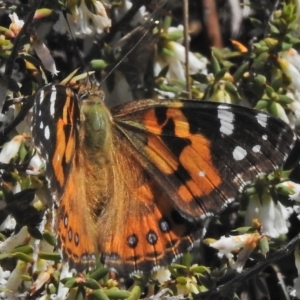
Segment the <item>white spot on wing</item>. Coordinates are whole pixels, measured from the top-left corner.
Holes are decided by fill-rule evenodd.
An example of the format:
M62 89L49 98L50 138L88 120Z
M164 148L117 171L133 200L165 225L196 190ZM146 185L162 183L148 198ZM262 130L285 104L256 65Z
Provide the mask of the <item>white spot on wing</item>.
M78 234L75 234L75 243L78 244L79 242L79 238Z
M205 177L206 175L205 171L199 171L198 175L200 176L198 177Z
M53 116L55 113L55 104L57 96L57 91L55 86L53 84L52 89L52 90L50 98L50 114Z
M39 97L39 103L41 104L43 102L44 98L44 90L42 90L44 89L40 90Z
M247 151L246 150L239 146L235 147L235 148L232 154L233 154L233 158L237 161L239 161L245 158L247 154Z
M49 126L46 126L44 130L44 135L47 140L50 138L50 131Z
M252 149L253 152L255 153L259 153L261 149L261 146L259 145L255 145Z
M265 133L262 137L263 140L267 140L268 138L266 134Z
M218 118L220 119L221 125L220 129L221 133L225 134L226 135L230 135L233 133L234 127L234 114L230 111L229 111L227 107L225 107L226 109L225 111L224 107L220 106L218 110Z
M44 125L42 121L40 123L40 129L43 129L44 127Z
M256 118L258 122L262 127L266 128L267 124L268 116L264 114L260 113L259 112L256 116Z

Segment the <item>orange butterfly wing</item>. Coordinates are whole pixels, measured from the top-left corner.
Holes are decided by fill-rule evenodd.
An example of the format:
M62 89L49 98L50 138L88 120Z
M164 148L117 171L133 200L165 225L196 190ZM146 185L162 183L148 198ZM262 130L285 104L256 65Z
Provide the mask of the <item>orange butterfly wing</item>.
M63 258L70 263L70 268L75 268L80 271L94 265L95 263L95 240L93 227L93 223L89 216L91 215L85 193L85 173L81 165L84 164L81 151L79 151L79 124L80 112L76 96L68 87L57 85L49 85L38 92L33 110L32 134L36 145L40 153L45 159L46 170L45 172L54 207L56 216L55 220L58 237L58 245L61 250ZM48 111L45 115L40 112Z
M296 138L292 130L283 122L266 114L241 107L208 102L186 101L167 101L144 100L126 104L111 110L113 118L113 156L112 165L115 181L106 183L114 186L114 191L103 212L99 216L99 248L106 265L117 270L123 276L140 271L148 273L157 268L168 264L187 250L197 240L201 239L201 219L223 209L238 193L248 183L258 176L270 172L282 164L292 148ZM236 124L245 126L239 128Z
M90 96L81 108L81 122L79 130L79 112L77 100L72 93L69 98L62 94L69 89L57 86L45 101L37 101L34 123L40 124L44 121L38 116L42 105L47 105L53 117L47 126L53 130L44 130L45 138L42 142L41 153L52 158L52 162L46 171L54 195L60 201L58 211L58 232L60 244L65 258L76 268L80 270L93 264L95 248L101 253L103 261L109 268L114 269L122 276L126 277L130 274L141 271L148 273L157 268L168 264L184 252L202 237L201 219L221 209L229 203L245 185L259 175L267 173L282 165L293 146L296 138L292 130L284 122L260 112L236 106L208 102L188 101L170 101L144 100L133 102L113 108L110 113L105 107L97 93ZM58 100L64 97L63 104L52 104L53 92ZM33 136L38 139L38 126L33 126ZM48 143L52 140L56 141L52 147ZM61 98L56 94L61 91Z

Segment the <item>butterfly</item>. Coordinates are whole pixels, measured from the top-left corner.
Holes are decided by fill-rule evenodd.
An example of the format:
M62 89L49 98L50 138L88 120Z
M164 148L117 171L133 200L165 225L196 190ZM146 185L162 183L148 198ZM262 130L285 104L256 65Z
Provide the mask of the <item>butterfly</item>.
M263 112L239 106L192 100L156 100L150 99L129 102L109 109L105 104L101 90L96 87L85 90L79 98L70 88L62 85L47 85L38 92L33 109L32 134L35 145L45 161L46 168L45 173L52 199L56 207L56 223L58 235L58 246L62 253L63 260L79 272L93 267L99 255L105 266L124 277L140 272L149 273L172 262L188 250L202 238L203 220L226 207L246 185L257 177L270 172L282 165L295 144L296 136L291 128L284 122Z

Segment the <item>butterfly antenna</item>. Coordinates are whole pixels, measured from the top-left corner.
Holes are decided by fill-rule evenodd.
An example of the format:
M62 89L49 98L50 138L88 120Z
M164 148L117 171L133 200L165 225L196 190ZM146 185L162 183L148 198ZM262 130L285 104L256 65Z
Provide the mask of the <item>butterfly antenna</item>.
M71 28L66 15L67 11L65 10L64 9L63 13L65 20L67 24L68 30L70 34L73 45L77 51L77 54L79 59L81 63L84 67L87 71L87 69L84 59L80 50L76 43L76 41L71 29ZM90 75L88 71L87 72L86 70L88 80L92 86L95 81L94 75Z
M158 23L158 21L154 21L152 25L145 31L137 41L133 47L128 51L125 54L118 62L105 76L102 80L101 79L100 85L107 80L107 79L120 65L136 48L142 41L149 32L149 31L153 29L154 25L157 25Z
M153 21L154 19L154 15L162 9L168 2L168 0L161 0L159 1L158 2L157 7L150 15L148 19L148 22L152 22L151 26L145 31L137 41L133 47L124 55L123 56L120 60L105 76L102 80L101 79L100 85L113 73L115 69L117 69L124 60L132 53L145 37L149 32L151 30L154 28L154 25L158 25L159 23L159 21Z

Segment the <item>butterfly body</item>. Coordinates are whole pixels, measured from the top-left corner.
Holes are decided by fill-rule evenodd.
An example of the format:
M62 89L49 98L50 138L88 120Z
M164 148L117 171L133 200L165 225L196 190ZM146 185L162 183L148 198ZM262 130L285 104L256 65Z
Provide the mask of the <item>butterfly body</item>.
M104 105L100 93L92 91L80 104L74 92L63 86L49 86L41 90L37 95L33 115L33 138L42 156L46 158L46 174L53 200L58 204L57 228L59 244L64 260L79 271L94 265L96 256L100 255L105 265L127 278L131 273L141 272L148 273L173 261L194 245L202 236L201 222L204 218L222 210L247 184L259 176L268 173L282 165L293 147L296 137L292 130L283 122L266 114L242 107L216 103L187 100L145 100L135 101L109 109ZM50 111L47 124L40 111Z

